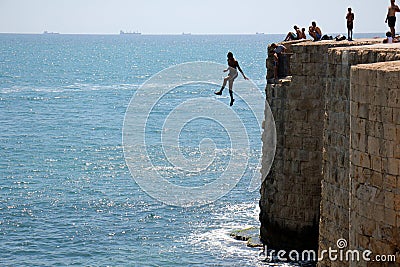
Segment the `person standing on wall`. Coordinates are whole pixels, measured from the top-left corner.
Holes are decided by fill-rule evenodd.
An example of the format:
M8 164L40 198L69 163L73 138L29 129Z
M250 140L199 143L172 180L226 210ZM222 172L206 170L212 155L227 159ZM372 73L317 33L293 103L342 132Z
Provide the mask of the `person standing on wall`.
M353 25L354 17L354 13L352 13L352 10L349 6L348 11L348 12L346 16L347 24L348 36L348 40L351 41L353 40Z
M271 47L273 49L274 71L274 83L278 83L279 79L278 81L279 75L278 76L279 65L279 59L282 53L283 53L286 51L286 47L283 45L278 45L272 42Z
M396 16L396 12L400 12L400 8L395 4L395 0L391 0L391 4L388 8L388 13L386 18L385 23L388 23L388 25L392 34L392 37L395 37L395 32Z

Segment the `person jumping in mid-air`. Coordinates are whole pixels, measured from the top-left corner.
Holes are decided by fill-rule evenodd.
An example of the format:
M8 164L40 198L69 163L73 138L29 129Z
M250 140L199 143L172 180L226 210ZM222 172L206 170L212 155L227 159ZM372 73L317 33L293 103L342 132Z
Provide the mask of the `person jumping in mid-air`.
M222 88L218 91L214 93L217 95L222 95L222 91L223 91L225 87L227 82L229 81L229 92L231 100L230 102L230 106L232 106L234 102L233 93L232 89L234 80L237 78L238 74L238 70L239 70L245 80L249 80L248 79L243 72L239 65L238 61L233 57L233 53L232 52L228 52L227 57L228 64L228 68L223 71L225 72L229 71L228 76L224 78Z

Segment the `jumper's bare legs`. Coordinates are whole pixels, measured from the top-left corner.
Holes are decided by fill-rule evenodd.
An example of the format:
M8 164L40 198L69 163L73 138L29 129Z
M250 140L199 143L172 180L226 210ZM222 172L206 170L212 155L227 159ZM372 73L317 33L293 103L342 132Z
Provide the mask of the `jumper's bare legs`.
M234 101L233 94L233 89L232 91L233 85L234 80L233 79L229 79L229 92L231 100L230 102L230 106L232 106Z
M214 93L217 95L222 95L222 91L223 91L225 87L229 80L229 92L231 100L230 102L230 106L232 106L234 101L233 94L233 85L234 79L231 78L233 77L228 76L224 78L222 86L220 90Z

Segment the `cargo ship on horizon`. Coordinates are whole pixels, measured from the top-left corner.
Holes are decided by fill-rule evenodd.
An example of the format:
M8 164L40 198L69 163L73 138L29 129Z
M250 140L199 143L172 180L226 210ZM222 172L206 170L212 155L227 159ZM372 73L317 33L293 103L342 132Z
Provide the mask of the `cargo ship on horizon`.
M141 35L141 33L137 31L133 32L127 32L120 30L120 35Z

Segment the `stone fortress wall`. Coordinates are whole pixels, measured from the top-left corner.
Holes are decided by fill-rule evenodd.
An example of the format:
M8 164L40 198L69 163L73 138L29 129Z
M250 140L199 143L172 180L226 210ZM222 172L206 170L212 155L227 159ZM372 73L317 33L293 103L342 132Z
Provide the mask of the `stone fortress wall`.
M332 41L289 43L292 55L290 61L291 82L285 82L281 84L268 84L266 88L267 100L270 106L276 123L277 135L277 147L274 162L269 175L262 170L262 176L266 178L261 188L260 210L261 238L268 246L285 249L321 249L336 248L336 241L341 238L347 240L349 249L370 250L377 254L399 254L396 259L400 260L400 191L400 170L400 87L399 83L400 55L400 45L390 44L375 44L382 40L359 40L352 42L344 41L340 42ZM330 262L326 260L320 262L318 266L350 266L348 262ZM264 147L262 152L267 154L268 148Z

